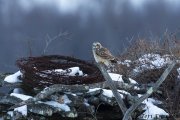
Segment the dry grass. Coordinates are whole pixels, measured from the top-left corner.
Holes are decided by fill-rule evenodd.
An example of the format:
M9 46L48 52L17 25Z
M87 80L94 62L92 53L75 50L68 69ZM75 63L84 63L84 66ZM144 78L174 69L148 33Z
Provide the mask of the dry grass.
M177 38L177 33L171 34L164 33L164 37L160 40L155 40L139 39L131 43L129 46L122 55L119 56L119 60L123 61L127 59L133 61L134 61L141 57L142 55L150 53L164 55L168 54L171 55L171 59L174 59L179 60L180 58L180 39ZM176 77L178 76L177 69L180 65L180 64L177 64L175 68L173 70L160 88L162 92L162 94L157 93L153 95L155 97L161 100L165 103L163 107L169 113L170 113L171 118L169 119L180 119L180 112L179 114L180 106L180 80ZM135 80L140 83L144 83L146 84L151 82L155 82L160 77L163 72L165 68L161 68L159 69L155 69L144 71L140 74L134 77ZM119 73L128 77L132 77L131 75L132 71L137 64L134 62L132 62L129 67L120 64L117 68L117 73Z
M119 56L119 59L122 60L128 59L132 60L136 60L137 59L141 56L148 53L156 53L162 55L169 54L174 55L174 57L180 58L180 39L178 38L177 37L175 33L173 34L164 33L164 36L160 39L151 40L149 39L140 38L135 41L131 42L130 44L123 53L123 54Z

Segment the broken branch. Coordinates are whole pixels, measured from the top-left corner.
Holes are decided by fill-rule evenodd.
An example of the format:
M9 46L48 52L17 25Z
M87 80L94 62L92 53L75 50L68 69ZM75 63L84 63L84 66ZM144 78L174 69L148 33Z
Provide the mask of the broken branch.
M156 92L159 87L167 77L173 68L175 66L176 62L173 62L173 63L169 65L167 69L166 69L158 80L154 85L155 86L150 87L146 93L147 94L145 94L139 98L139 100L130 107L126 112L123 118L123 120L128 120L128 118L130 118L132 113L133 113L136 108L146 99L154 92Z
M123 114L125 114L125 113L127 109L124 102L121 97L117 90L117 89L114 84L114 83L111 78L107 72L104 67L104 64L100 63L97 63L97 65L104 77L104 78L107 82L112 91L117 102Z

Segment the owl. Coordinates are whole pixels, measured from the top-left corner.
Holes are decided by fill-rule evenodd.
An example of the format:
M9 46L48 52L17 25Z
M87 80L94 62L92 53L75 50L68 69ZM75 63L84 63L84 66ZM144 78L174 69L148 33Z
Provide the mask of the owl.
M109 66L113 64L113 63L117 63L117 59L112 55L108 49L104 47L98 42L94 42L92 48L93 54L96 62L98 63L102 63L106 65L107 66Z

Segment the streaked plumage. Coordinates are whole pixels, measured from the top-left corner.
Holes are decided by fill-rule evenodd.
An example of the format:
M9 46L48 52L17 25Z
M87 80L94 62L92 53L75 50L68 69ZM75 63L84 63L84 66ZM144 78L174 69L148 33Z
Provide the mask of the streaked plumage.
M101 62L105 64L107 66L111 65L112 63L116 63L117 61L117 59L112 55L108 49L103 47L99 42L94 42L93 45L93 54L96 61L97 62Z

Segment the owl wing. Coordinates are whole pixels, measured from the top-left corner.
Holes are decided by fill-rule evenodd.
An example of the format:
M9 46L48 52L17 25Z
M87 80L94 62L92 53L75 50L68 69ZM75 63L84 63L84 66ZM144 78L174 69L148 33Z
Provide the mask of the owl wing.
M98 50L96 50L96 54L104 59L113 60L116 58L110 53L110 51L106 48L103 47Z

